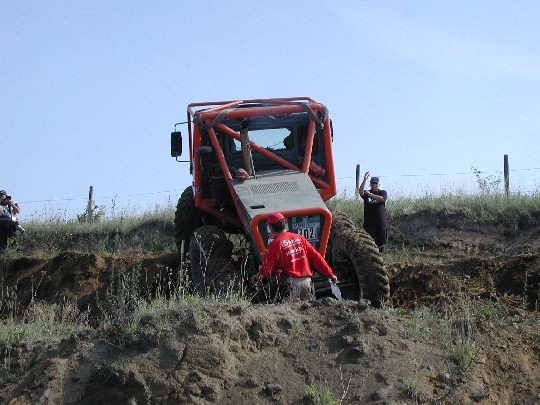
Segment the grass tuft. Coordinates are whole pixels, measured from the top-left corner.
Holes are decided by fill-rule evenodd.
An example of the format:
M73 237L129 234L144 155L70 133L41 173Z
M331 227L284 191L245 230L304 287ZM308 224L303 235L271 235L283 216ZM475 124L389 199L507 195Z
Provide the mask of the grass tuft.
M335 397L331 390L327 387L322 387L312 384L307 387L305 392L307 403L311 405L338 405L341 403Z

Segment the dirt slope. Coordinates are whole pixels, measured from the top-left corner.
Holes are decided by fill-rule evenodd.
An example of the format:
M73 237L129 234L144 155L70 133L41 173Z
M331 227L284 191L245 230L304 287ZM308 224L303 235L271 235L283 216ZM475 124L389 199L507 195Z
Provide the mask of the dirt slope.
M9 353L10 365L0 371L0 403L19 404L149 404L201 404L310 403L305 390L314 386L319 393L327 389L342 403L375 404L423 403L540 404L540 329L537 306L540 282L540 257L539 228L533 225L519 234L512 234L510 225L482 226L470 219L466 212L458 211L435 216L424 213L393 219L390 244L385 254L391 279L392 308L375 309L364 302L349 301L339 302L329 298L299 304L239 306L215 303L204 308L186 305L170 314L165 325L149 320L127 340L125 332L115 327L103 332L85 332L57 344L41 343L24 344ZM20 307L26 306L32 297L58 303L65 297L77 301L80 307L98 309L97 300L105 295L115 273L138 268L140 287L146 289L174 273L179 264L175 256L145 253L111 256L65 252L50 260L27 258L1 261L3 295L16 288ZM472 362L464 369L458 362L452 348L457 347L460 338L472 342ZM456 311L446 329L435 329L435 321L450 311ZM427 305L439 308L438 316L419 310ZM480 316L466 317L468 307L484 311Z

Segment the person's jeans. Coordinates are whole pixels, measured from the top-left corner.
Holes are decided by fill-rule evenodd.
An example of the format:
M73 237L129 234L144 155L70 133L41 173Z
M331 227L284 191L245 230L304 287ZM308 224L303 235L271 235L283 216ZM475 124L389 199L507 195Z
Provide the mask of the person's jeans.
M0 229L0 251L2 251L7 248L8 239L11 235L11 232L3 229Z
M299 278L286 276L282 281L282 285L280 287L280 302L285 302L308 301L314 298L311 277L303 277Z
M383 251L388 239L387 227L383 227L375 225L364 225L364 228L373 239L378 247L380 252L384 252Z

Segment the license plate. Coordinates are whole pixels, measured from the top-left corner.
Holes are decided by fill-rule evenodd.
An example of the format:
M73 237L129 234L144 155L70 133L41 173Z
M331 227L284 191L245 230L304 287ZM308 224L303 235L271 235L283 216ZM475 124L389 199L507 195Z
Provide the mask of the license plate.
M314 216L307 216L297 217L293 218L292 223L292 232L299 234L305 237L309 242L315 242L320 240L320 219L318 215Z

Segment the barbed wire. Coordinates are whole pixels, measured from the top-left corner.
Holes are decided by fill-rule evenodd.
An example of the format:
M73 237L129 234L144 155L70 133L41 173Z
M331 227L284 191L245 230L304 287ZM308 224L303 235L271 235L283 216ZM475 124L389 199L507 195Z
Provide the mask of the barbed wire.
M478 170L478 172L473 171L467 172L443 173L437 173L415 174L408 174L388 175L380 174L379 177L389 178L398 177L414 177L437 176L448 176L457 175L482 174L503 174L503 171L499 170L491 171L482 171ZM538 170L540 170L540 168L525 168L521 169L511 169L508 171L513 172ZM354 179L356 176L347 176L345 177L336 177L336 179Z
M468 172L442 173L411 174L386 175L382 174L378 176L383 178L412 177L439 176L465 175L474 174L502 174L503 172L499 170L494 171L480 171L476 172L472 171ZM129 194L122 195L116 194L112 196L101 196L93 197L93 200L118 199L133 197L142 197L152 195L178 193L184 190L172 189L173 190L168 190L152 192ZM69 202L88 201L88 198L81 197L79 198L68 198L54 199L34 200L18 201L22 204L39 203ZM511 169L508 171L512 172L527 171L540 170L540 168L523 168L521 169ZM346 176L344 177L336 177L337 180L354 179L356 176Z
M121 195L107 196L103 196L93 197L93 200L114 199L133 197L139 197L151 195L170 193L177 193L182 190L178 190L172 189L174 190L169 190L153 192L141 193ZM33 203L54 202L65 201L65 202L88 201L88 198L80 197L82 198L71 198L55 199L37 200L19 201L19 203Z

